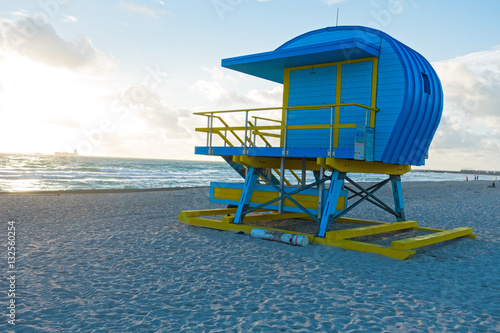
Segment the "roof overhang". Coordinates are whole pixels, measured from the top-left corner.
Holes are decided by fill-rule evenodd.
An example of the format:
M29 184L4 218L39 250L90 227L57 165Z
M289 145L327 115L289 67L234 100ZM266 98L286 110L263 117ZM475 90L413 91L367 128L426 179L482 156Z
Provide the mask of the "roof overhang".
M364 40L357 38L347 39L292 48L279 48L274 51L243 56L224 59L222 61L222 67L227 68L258 77L279 83L283 83L284 77L284 69L287 68L303 66L311 66L324 63L344 61L372 57L379 57L380 51L379 46L369 43Z

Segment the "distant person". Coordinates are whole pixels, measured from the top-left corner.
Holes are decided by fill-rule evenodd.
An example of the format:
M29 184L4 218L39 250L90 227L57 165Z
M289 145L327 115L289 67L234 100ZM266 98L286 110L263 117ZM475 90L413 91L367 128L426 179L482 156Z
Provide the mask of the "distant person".
M495 180L494 182L493 180L492 185L488 186L490 188L495 188L496 187L495 184Z
M466 181L468 181L468 176L466 176Z

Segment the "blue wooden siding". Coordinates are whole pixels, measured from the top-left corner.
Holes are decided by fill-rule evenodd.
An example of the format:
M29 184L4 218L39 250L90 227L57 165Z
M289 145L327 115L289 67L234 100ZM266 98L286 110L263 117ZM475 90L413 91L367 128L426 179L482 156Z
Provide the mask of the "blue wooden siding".
M311 68L290 71L289 88L289 95L288 106L301 106L314 105L335 104L337 66L329 66L325 67ZM325 129L315 130L312 129L308 130L289 130L287 137L287 147L320 147L329 148L329 130ZM294 125L330 124L330 110L320 109L313 110L290 110L288 116L288 125Z
M346 64L342 65L341 94L341 98L340 103L357 103L368 106L371 105L373 61L365 61L365 62ZM342 106L340 112L340 124L350 124L365 125L366 115L366 109L361 108L354 106ZM339 147L344 148L350 148L354 147L355 137L355 129L341 129L339 137Z
M382 161L382 156L386 148L395 125L398 116L401 110L406 92L405 88L406 84L404 71L399 59L392 46L384 39L381 44L381 54L379 58L378 69L376 106L380 111L376 113L375 136L375 144L374 161Z
M296 54L293 61L310 65L312 50L326 43L341 43L347 41L349 46L341 57L337 54L321 53L318 62L326 63L325 57L331 56L335 59L349 60L366 58L366 49L354 45L369 45L374 53L368 53L378 57L376 107L380 110L375 116L375 141L374 160L386 163L393 163L411 165L422 165L431 141L439 124L443 105L443 95L439 78L427 60L415 51L381 31L369 28L356 26L341 26L321 29L301 35L287 42L273 52L261 53L256 61L250 56L229 59L234 69L253 75L269 79L268 71L275 71L276 78L285 70L288 58L283 58L281 62L275 58L285 53ZM310 69L291 71L288 105L335 104L335 66L323 69L315 68L315 74L310 74ZM362 75L363 71L353 65L351 77L347 74L343 75L342 103L354 98L359 103L371 105L371 101L363 102L368 95L370 74L366 72L366 78ZM329 147L329 130L296 130L289 133L287 142L288 146L305 147ZM329 111L310 110L290 114L289 124L329 124ZM339 147L348 147L354 134L347 130L340 130ZM341 123L350 121L365 124L360 116L346 116L342 113ZM358 96L349 93L350 86L357 90ZM344 64L345 70L349 74L351 64ZM266 56L273 59L272 63L264 61ZM344 117L355 117L350 120Z
M405 77L405 98L402 104L393 129L381 158L382 162L412 165L420 165L424 164L427 151L438 125L441 116L443 100L441 84L437 75L428 61L415 51L392 39L387 39L399 56L400 62L404 69ZM428 76L430 85L429 90L430 94L424 93L424 81L422 77L422 72Z
M402 107L406 91L405 73L399 58L392 45L381 36L369 30L347 29L325 29L311 32L298 37L282 45L280 48L289 48L342 39L357 37L380 45L380 55L378 63L377 93L376 100L376 107L380 109L376 116L375 135L375 142L374 161L382 161L382 156L387 146ZM340 130L339 146L344 147L350 144L354 136L354 130ZM349 66L344 65L345 69L349 70ZM370 105L370 101L366 101L366 105Z

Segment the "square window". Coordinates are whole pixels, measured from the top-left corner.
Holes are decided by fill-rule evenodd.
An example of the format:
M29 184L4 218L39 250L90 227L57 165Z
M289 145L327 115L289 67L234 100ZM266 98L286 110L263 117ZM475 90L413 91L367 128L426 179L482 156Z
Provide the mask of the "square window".
M424 93L431 95L430 94L430 82L427 74L426 74L422 72L422 74L421 72L423 80L424 88Z

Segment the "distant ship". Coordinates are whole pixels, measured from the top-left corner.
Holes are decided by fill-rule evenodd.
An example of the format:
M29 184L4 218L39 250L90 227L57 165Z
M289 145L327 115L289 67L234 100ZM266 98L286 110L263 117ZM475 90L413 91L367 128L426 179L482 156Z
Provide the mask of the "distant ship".
M65 152L55 152L55 155L58 156L79 156L79 155L76 149L74 149L73 153Z

